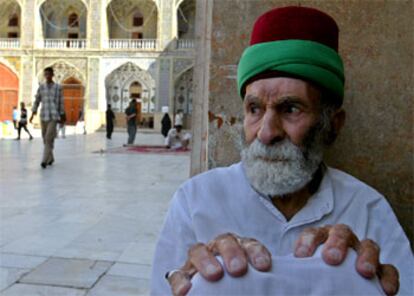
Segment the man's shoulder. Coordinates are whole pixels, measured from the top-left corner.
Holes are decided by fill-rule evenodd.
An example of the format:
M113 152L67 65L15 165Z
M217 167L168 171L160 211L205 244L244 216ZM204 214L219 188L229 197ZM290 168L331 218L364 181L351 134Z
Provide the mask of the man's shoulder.
M182 187L200 187L213 186L217 188L219 187L236 185L239 180L243 179L244 174L241 162L225 167L221 167L215 168L199 174L191 178L184 183Z
M336 168L328 167L327 173L332 183L336 195L341 195L341 198L349 197L349 198L358 196L363 193L365 201L384 199L383 195L381 194L375 189L366 183L352 175Z

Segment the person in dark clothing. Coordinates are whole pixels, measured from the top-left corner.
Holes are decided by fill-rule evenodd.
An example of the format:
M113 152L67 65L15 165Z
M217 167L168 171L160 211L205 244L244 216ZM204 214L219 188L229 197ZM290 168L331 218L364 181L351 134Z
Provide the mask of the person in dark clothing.
M128 139L128 145L132 145L134 143L137 129L137 122L136 124L137 115L136 102L135 100L131 100L129 105L127 109L125 111L127 123Z
M172 126L172 123L168 113L165 113L161 121L161 127L162 125L161 132L165 139L167 137L168 133Z
M21 129L24 129L29 136L30 138L28 139L32 140L33 138L33 137L27 128L27 122L28 118L27 113L27 109L25 108L25 104L26 103L22 102L20 104L20 119L18 123L18 135L17 140L20 140L21 133Z
M106 116L106 135L107 139L111 139L114 127L115 115L111 108L111 105L109 104L107 105Z

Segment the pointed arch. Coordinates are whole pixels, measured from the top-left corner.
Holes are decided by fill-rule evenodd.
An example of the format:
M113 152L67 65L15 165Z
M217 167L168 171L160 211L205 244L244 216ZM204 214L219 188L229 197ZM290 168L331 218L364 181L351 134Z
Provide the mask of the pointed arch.
M5 64L0 61L0 77L2 78L0 81L0 121L8 120L12 120L13 107L17 106L19 93L19 79L16 73L10 68Z

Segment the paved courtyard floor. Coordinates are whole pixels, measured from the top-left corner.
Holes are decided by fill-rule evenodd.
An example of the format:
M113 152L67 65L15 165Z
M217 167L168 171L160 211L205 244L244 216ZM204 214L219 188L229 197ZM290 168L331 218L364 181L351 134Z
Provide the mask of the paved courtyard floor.
M12 296L64 296L148 295L151 264L154 248L171 196L177 188L189 176L189 155L123 154L92 153L110 148L120 147L126 141L126 134L115 133L112 141L106 140L103 132L89 135L73 135L55 141L55 153L56 163L46 169L39 167L43 145L39 138L29 141L0 140L0 295ZM155 134L138 134L136 144L162 144L162 136Z

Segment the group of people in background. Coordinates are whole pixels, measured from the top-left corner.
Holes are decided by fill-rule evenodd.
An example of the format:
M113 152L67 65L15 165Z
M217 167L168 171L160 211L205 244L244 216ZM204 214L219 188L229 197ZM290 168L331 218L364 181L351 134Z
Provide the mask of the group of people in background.
M191 137L190 133L183 131L183 127L184 115L182 110L178 110L174 119L174 127L168 112L168 106L162 107L163 117L161 121L161 133L165 139L165 146L170 149L176 149L187 150L190 142ZM127 145L133 145L135 141L137 130L137 119L138 115L137 104L135 100L132 98L128 106L125 110L125 114L128 138L127 139ZM114 128L116 117L110 104L108 103L106 113L106 138L111 140Z

